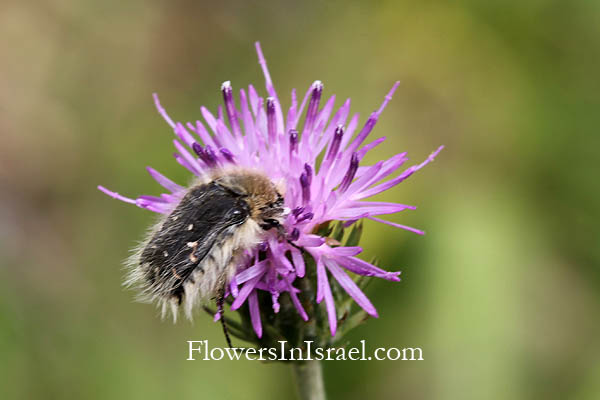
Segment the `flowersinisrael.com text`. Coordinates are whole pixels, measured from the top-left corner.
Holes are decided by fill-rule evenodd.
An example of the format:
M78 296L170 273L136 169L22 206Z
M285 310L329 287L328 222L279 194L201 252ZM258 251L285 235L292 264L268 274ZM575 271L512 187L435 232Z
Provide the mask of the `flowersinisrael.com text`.
M188 360L202 360L206 361L219 360L240 360L245 359L253 361L275 361L348 360L357 361L380 360L424 361L422 348L416 347L399 348L395 347L386 348L382 347L375 348L372 352L368 351L365 340L360 341L360 347L347 347L325 348L315 346L314 341L303 341L303 347L289 347L287 341L278 341L281 347L261 348L232 348L210 347L207 339L198 341L188 341Z

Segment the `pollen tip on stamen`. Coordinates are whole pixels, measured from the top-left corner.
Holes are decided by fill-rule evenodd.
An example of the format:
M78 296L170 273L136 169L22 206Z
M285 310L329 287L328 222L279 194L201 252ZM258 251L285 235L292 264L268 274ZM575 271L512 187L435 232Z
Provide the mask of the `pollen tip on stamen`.
M232 152L229 149L225 148L220 148L220 152L228 161L233 163L234 161L234 156Z
M309 176L307 172L303 172L299 178L302 190L302 199L304 204L307 204L309 202L311 193L310 187L312 179L312 176Z
M202 146L199 143L195 142L193 143L192 144L192 148L193 150L198 156L202 158L204 155L204 150Z
M379 117L380 113L379 111L375 111L371 113L365 125L370 125L371 127L374 126L377 121Z
M302 187L303 189L308 187L309 185L308 178L306 173L302 173L299 179Z
M204 153L208 159L209 159L211 164L215 165L217 160L216 155L211 146L207 145L204 150Z
M299 223L308 220L312 220L314 216L314 213L310 212L308 212L298 218L297 221Z
M275 97L267 97L266 101L267 117L267 125L268 135L270 140L275 140L276 130L276 116Z
M318 110L322 92L323 86L322 82L317 80L311 86L311 95L309 103L307 108L305 122L303 132L307 133L312 131L315 120Z
M304 169L306 173L308 185L310 185L312 182L313 170L311 166L307 163L304 164Z
M300 235L300 230L299 232L298 228L294 228L289 236L289 240L294 241L298 240Z
M298 131L294 129L290 129L289 134L290 148L290 152L297 150L298 140Z
M267 112L268 116L273 115L274 117L275 109L275 98L273 97L267 97L266 102Z
M230 91L231 89L231 81L228 80L228 81L223 82L221 86L221 90L224 91L229 89Z
M338 153L342 138L344 133L344 129L343 125L338 125L335 130L333 138L326 158L330 159L334 158L337 154Z

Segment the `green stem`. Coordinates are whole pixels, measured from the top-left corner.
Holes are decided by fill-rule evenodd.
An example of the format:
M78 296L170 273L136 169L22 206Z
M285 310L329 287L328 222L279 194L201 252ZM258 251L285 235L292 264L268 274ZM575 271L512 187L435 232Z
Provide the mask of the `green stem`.
M310 360L312 361L297 362L292 364L295 379L300 399L303 400L326 400L322 373L321 362L316 360Z

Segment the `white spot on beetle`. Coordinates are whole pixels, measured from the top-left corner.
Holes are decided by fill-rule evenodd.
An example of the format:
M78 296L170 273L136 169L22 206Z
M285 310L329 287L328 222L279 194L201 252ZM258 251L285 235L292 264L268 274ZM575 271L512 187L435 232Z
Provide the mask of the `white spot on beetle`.
M192 230L194 226L193 224L189 224L187 228L188 231L191 231Z

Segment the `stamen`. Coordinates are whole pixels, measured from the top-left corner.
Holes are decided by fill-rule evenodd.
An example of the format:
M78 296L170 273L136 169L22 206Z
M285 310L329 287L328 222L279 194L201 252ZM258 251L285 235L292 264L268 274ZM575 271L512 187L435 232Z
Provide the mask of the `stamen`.
M233 98L232 89L230 81L227 81L222 84L221 88L223 95L225 103L226 112L229 120L230 125L235 136L240 137L241 133L234 102Z
M295 241L299 239L300 233L300 231L296 228L294 228L289 236L289 240L291 241Z
M310 184L308 176L306 172L305 172L301 174L300 178L300 182L302 189L303 204L307 204L309 202L310 198Z
M234 158L234 156L232 152L226 148L221 148L220 151L221 153L229 162L234 163L235 163Z
M297 151L298 145L298 131L294 129L291 129L289 132L290 149L290 153Z
M341 192L345 192L348 188L353 180L359 165L359 159L358 155L355 151L351 157L351 158L348 170L341 183L339 189Z
M342 138L343 138L344 131L344 127L342 125L338 125L334 133L334 136L331 143L328 154L327 153L326 159L331 160L336 156L339 150Z
M355 139L349 147L348 151L355 151L362 143L370 133L377 122L379 115L377 112L373 112L368 119L364 126Z
M303 135L308 132L312 131L318 110L320 100L323 88L323 85L321 81L315 81L312 86L312 90L311 97L307 110L306 118L303 131Z
M195 142L193 143L192 144L192 148L195 153L201 158L205 157L204 156L204 150L202 146L199 143Z
M205 150L206 151L204 151L208 161L207 164L211 165L212 166L216 166L217 162L217 158L216 155L211 146L207 145L206 144Z
M303 207L296 207L293 211L292 209L292 214L296 219L303 211L304 213L305 208Z
M268 97L266 101L267 111L267 115L268 137L273 145L276 135L276 130L275 99L272 97Z
M194 151L205 164L210 167L215 167L217 163L217 159L214 152L210 146L208 145L204 148L196 142L192 143L192 148Z
M306 172L308 184L310 186L312 182L313 172L312 168L311 167L308 163L304 163L304 168Z
M297 223L303 222L303 221L307 220L311 220L314 216L315 215L311 212L308 212L297 219Z

